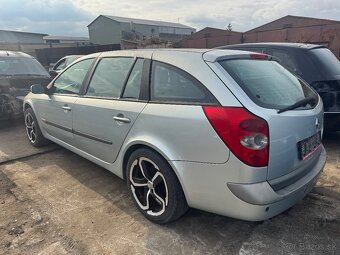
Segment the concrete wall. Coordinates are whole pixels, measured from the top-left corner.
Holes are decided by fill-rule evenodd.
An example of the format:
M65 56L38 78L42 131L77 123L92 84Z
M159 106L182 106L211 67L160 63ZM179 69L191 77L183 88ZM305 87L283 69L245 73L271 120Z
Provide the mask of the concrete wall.
M54 44L55 43L49 44L43 44L45 43L39 44L34 44L14 43L0 43L0 50L15 51L20 51L28 54L34 57L38 57L36 55L36 51L37 49L52 48L74 47L77 47L77 44L69 44L71 43L65 44L58 43Z
M340 59L340 22L336 21L310 18L293 16L287 16L269 23L244 33L241 33L219 29L210 28L206 28L192 35L176 44L175 47L186 48L210 48L232 44L246 43L267 42L282 42L318 44L326 46Z
M122 38L121 28L119 23L103 16L100 16L91 24L88 27L90 42L94 44L100 45L115 44L120 44L120 42Z
M245 43L268 42L286 42L307 43L324 45L331 49L334 54L340 59L340 22L318 19L311 19L300 17L288 16L244 33L243 39Z
M210 27L203 29L198 32L193 34L175 45L176 47L185 48L212 48L224 45L233 44L238 44L242 42L242 33L231 31L223 30L221 29L209 28Z

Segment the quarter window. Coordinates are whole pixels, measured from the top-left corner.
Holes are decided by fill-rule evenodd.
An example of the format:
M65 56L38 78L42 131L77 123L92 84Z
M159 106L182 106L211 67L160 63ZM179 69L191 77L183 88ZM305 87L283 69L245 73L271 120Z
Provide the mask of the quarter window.
M151 99L155 101L186 102L209 103L216 103L216 99L210 94L204 86L193 77L187 73L180 69L170 65L154 61L152 65L151 92Z
M90 82L86 95L91 96L103 97L118 98L120 97L125 81L131 66L133 62L133 58L123 57L117 57L113 58L103 58L98 64Z
M142 75L143 69L144 59L137 59L137 60L132 70L128 80L124 91L123 98L133 98L138 99L140 94L141 85Z
M64 94L79 94L80 89L82 85L84 79L93 61L93 59L87 59L73 65L60 75L55 81L53 87L54 85L54 91L55 93Z

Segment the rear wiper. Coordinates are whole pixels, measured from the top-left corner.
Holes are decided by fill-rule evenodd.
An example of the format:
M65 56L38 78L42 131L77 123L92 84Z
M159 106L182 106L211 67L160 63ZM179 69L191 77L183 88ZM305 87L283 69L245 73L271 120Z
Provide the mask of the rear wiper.
M315 101L315 98L311 97L306 97L308 98L303 99L299 101L298 101L292 105L288 106L277 111L277 113L281 113L286 111L295 109L299 107L307 105L307 104L312 102Z

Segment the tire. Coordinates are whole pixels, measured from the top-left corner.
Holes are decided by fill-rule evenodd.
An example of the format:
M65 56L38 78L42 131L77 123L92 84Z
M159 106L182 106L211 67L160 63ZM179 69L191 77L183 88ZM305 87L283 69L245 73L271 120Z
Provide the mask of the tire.
M127 185L130 191L136 206L145 217L151 221L158 224L165 224L175 220L182 216L188 209L188 206L181 186L173 170L168 163L163 157L151 150L144 148L136 150L132 153L128 161L126 171L127 175Z
M34 147L41 147L49 143L49 141L43 136L41 131L37 120L32 108L27 108L24 113L25 123L26 134L29 140Z

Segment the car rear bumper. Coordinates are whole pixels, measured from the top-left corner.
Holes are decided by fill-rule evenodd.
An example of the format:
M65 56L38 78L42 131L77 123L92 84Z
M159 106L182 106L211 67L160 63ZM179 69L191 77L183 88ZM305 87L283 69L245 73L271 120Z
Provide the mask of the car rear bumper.
M323 169L326 161L326 153L324 148L322 146L320 155L318 160L313 169L309 171L306 175L301 178L294 183L279 190L275 191L273 189L267 181L259 183L251 184L246 184L228 183L227 185L234 195L240 199L248 203L256 205L266 205L274 203L283 200L287 199L295 193L306 193L314 186L316 182L318 177Z
M228 173L229 169L225 165L221 166L210 164L203 165L198 163L180 162L172 162L175 166L178 172L179 178L185 193L189 206L199 209L235 218L251 221L261 221L275 216L291 207L304 197L314 186L324 167L326 160L326 153L323 147L319 159L311 171L303 177L294 183L277 191L273 190L267 181L259 182L250 184L250 183L231 182Z

